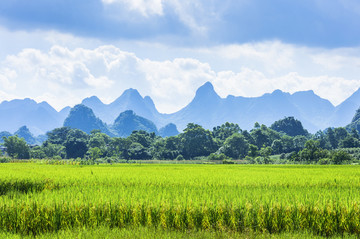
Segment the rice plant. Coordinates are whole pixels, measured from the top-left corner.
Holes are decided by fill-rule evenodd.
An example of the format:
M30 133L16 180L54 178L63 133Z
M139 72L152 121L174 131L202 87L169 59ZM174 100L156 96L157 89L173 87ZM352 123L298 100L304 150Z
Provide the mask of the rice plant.
M183 231L210 231L219 232L230 231L238 233L268 233L273 234L310 232L320 236L343 235L360 235L360 166L345 166L277 165L273 166L243 165L123 165L47 165L35 163L10 163L0 165L0 231L25 235L35 235L79 228L96 228L100 227L119 228L148 228Z

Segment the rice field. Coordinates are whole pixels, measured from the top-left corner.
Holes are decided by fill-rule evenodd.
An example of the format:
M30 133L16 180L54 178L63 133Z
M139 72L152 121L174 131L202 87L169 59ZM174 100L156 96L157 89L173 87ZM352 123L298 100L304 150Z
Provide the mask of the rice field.
M0 165L0 231L8 235L44 235L68 230L106 228L123 229L130 228L147 228L147 230L166 230L181 232L251 233L273 235L304 233L320 236L345 235L357 237L360 233L360 166L353 165L341 166L289 165L195 165L129 164L84 166L80 165L49 165L38 163L8 163Z

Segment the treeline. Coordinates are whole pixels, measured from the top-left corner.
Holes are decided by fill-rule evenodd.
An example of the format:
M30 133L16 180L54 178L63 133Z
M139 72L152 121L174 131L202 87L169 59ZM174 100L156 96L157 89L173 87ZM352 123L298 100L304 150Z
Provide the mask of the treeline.
M338 164L359 160L359 153L360 141L358 131L354 128L350 132L343 128L331 128L312 134L303 129L301 122L290 116L274 123L269 127L255 123L254 128L249 131L243 130L236 124L228 123L215 127L210 131L197 124L189 123L183 133L176 136L162 138L154 133L149 133L145 131L134 131L127 137L111 137L99 130L94 130L89 134L77 129L66 127L57 128L47 133L47 140L43 142L41 146L29 147L23 138L16 136L3 137L6 153L9 157L19 159L27 159L31 158L38 159L74 159L78 158L90 161L99 161L115 162L121 160L190 160L197 159L222 160L229 163L234 159L239 159L246 163L257 163L261 164L274 163L314 163L327 164L331 163Z

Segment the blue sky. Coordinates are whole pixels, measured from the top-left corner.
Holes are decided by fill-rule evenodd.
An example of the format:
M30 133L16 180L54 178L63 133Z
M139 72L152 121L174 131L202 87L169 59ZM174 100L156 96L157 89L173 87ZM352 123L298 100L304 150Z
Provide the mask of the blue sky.
M229 95L256 96L278 89L290 92L312 89L323 98L328 98L335 106L360 87L360 2L356 0L225 0L221 1L209 0L190 1L186 0L41 0L2 0L0 4L0 101L16 98L31 97L38 101L46 100L58 109L67 105L73 105L80 102L82 98L96 94L105 102L110 102L119 96L123 90L130 87L138 89L142 95L150 95L161 112L171 112L179 109L188 103L194 95L196 88L208 81L213 83L217 92L223 97Z

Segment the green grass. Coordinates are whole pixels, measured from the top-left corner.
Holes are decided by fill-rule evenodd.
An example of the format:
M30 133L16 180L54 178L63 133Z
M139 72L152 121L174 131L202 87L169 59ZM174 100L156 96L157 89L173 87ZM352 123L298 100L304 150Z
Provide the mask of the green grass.
M61 230L57 232L50 233L46 233L36 236L25 236L17 234L5 233L0 233L0 238L15 239L30 239L34 238L41 239L87 239L96 238L117 239L115 238L128 239L158 238L167 239L183 239L187 238L196 239L231 239L240 238L275 239L286 239L313 238L311 239L324 238L307 232L299 233L288 233L274 234L254 232L242 232L244 233L229 231L181 231L157 229L144 227L130 228L114 228L112 229L104 227L94 229L80 228L69 230ZM359 238L354 235L345 235L343 236L338 236L330 237L335 239L338 238Z
M318 235L322 236L341 235L351 235L358 236L360 232L360 166L272 165L191 165L131 164L82 166L78 165L45 165L37 163L10 163L0 165L0 230L9 235L53 235L85 233L99 228L110 228L107 234L141 230L147 230L151 233L173 233L177 235L196 237L199 232L199 238L225 233L225 237L251 235L263 236L280 235ZM82 232L81 228L88 228Z

